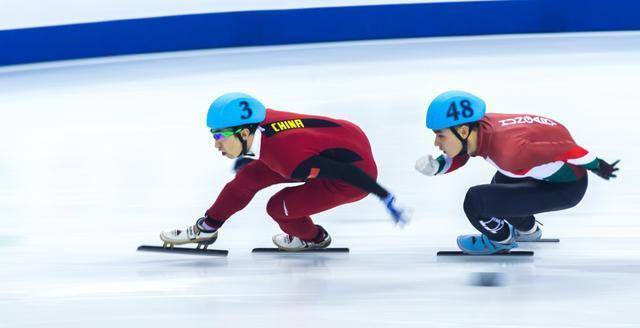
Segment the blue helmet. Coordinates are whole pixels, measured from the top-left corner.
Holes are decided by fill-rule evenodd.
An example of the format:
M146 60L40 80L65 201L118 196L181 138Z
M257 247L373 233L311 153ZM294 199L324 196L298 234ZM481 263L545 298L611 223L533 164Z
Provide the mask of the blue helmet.
M259 101L248 95L243 93L234 92L232 93L227 93L217 98L211 105L207 114L207 126L214 130L259 123L265 119L266 113L266 108Z
M427 128L434 130L439 130L467 123L478 121L485 116L486 106L483 100L469 93L462 91L448 91L437 96L431 103L428 108L426 122Z

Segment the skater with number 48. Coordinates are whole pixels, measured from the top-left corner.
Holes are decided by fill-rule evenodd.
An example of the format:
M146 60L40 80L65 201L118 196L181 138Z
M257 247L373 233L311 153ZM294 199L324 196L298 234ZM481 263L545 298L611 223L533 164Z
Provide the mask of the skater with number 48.
M228 218L246 206L258 191L275 184L295 182L304 182L303 184L282 189L268 200L266 211L277 223L284 233L273 237L272 241L280 250L299 251L327 248L332 240L327 230L313 222L310 216L341 205L357 201L372 193L380 198L394 221L401 225L407 222L409 213L397 203L395 197L376 182L377 170L369 142L364 132L352 122L326 117L285 112L267 109L257 100L248 95L240 93L228 93L216 99L210 107L207 116L207 124L213 135L215 146L223 156L233 159L248 157L254 159L238 169L235 178L224 187L215 202L195 224L182 228L163 231L160 236L166 246L193 243L208 245L216 239L220 228Z
M445 174L453 171L464 165L470 157L481 157L498 169L490 183L471 187L467 192L463 205L465 214L481 235L462 235L457 238L458 247L465 253L474 255L502 253L518 247L518 242L540 240L542 232L534 216L539 213L562 210L576 206L584 195L588 184L587 169L606 180L616 177L618 160L610 164L576 144L568 130L557 121L536 115L485 113L485 102L470 93L459 91L449 91L440 95L433 100L428 108L426 122L427 127L435 133L435 145L445 154L435 159L430 155L419 158L414 166L418 171L429 176Z

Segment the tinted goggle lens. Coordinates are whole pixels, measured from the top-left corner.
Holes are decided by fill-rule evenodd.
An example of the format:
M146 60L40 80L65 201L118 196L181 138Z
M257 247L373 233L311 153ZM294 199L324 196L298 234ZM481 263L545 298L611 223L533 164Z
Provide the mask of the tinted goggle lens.
M210 130L213 135L213 138L216 140L223 140L231 136L236 133L238 133L242 130L240 129L239 129L236 131L215 131L212 129Z

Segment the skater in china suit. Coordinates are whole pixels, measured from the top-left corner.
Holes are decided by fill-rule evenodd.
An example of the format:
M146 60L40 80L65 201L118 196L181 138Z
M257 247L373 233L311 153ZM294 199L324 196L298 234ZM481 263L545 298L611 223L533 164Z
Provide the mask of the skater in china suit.
M216 99L208 109L207 124L213 135L216 149L224 156L233 159L248 157L254 159L238 169L235 178L224 186L214 203L194 225L183 228L166 230L161 233L161 239L167 244L206 243L215 239L224 222L247 205L258 191L275 184L291 182L306 182L301 185L284 188L271 197L266 206L266 211L285 233L273 236L272 241L280 249L290 251L301 251L328 247L331 242L330 234L321 226L314 224L310 216L337 206L361 200L371 192L381 199L395 222L401 225L408 221L408 212L397 203L395 197L376 182L377 170L368 139L359 127L348 121L319 116L293 113L267 109L257 100L248 95L240 93L227 93Z
M430 154L418 159L415 166L418 171L429 176L447 174L463 166L470 157L482 157L497 169L490 183L471 187L467 192L463 205L465 214L471 223L482 234L458 236L457 242L460 249L467 254L491 254L505 252L518 246L518 241L534 241L541 238L542 231L535 219L535 214L574 207L580 202L585 193L588 183L587 170L606 180L616 177L616 166L619 161L609 164L575 143L568 130L555 120L535 115L485 113L485 103L479 98L464 91L448 91L436 97L428 107L426 124L435 134L435 143L445 154L434 159Z

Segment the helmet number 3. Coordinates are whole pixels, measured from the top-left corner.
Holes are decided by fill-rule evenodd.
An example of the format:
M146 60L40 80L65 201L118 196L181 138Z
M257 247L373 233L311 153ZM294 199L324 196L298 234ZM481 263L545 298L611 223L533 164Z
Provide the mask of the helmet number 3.
M243 101L241 102L240 103L240 108L241 106L243 112L245 112L241 115L241 119L247 119L251 117L252 115L252 110L249 106L248 102L247 101Z
M473 108L471 108L471 103L467 100L461 100L458 106L462 108L462 111L459 110L456 102L451 102L446 114L446 117L449 118L453 117L454 122L455 121L459 120L460 115L465 118L469 118L469 117L473 116L474 112Z

